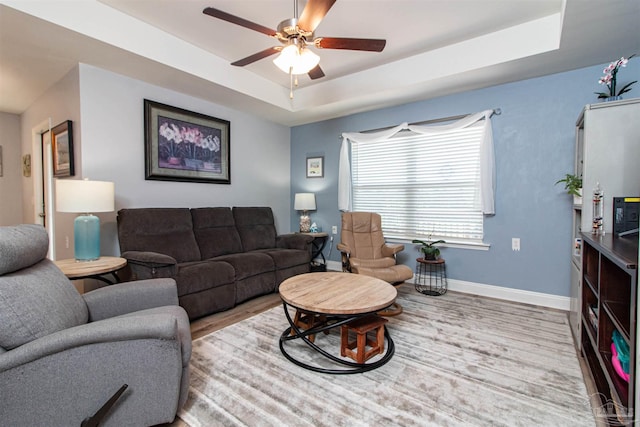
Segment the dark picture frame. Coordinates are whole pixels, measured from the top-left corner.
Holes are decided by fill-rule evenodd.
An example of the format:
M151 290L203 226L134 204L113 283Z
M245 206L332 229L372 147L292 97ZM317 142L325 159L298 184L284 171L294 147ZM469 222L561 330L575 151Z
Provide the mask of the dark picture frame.
M74 168L73 131L72 120L67 120L51 129L51 140L53 167L53 173L54 177L65 177L74 176L75 173Z
M144 104L145 164L145 180L153 180L230 184L230 122L222 119L145 99Z
M322 178L324 175L324 156L316 156L314 157L306 157L306 178Z

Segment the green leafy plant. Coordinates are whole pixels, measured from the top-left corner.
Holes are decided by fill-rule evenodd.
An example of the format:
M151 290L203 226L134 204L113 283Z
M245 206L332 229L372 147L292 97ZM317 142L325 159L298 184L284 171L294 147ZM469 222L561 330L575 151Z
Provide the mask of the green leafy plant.
M573 195L580 197L582 195L579 191L582 187L583 183L582 182L582 178L572 174L566 174L564 178L559 180L554 184L556 185L560 183L564 183L568 194Z
M420 244L422 245L419 250L424 254L424 258L428 260L433 260L437 259L440 254L439 248L433 245L441 243L447 243L443 240L439 240L431 242L424 241L415 239L411 242L415 244Z

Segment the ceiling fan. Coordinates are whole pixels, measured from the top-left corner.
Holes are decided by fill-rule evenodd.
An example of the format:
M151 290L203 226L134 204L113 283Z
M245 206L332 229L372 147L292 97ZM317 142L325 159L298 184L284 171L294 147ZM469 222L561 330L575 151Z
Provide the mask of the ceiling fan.
M285 46L277 46L271 47L234 62L230 65L239 66L244 66L265 58L280 52L279 56L273 61L279 68L291 75L308 74L311 79L316 79L326 76L318 64L320 58L307 47L312 46L319 49L335 49L380 52L384 49L387 40L381 39L373 39L326 37L315 37L314 31L337 0L309 0L298 20L297 0L294 0L294 18L284 20L277 27L277 31L211 7L204 8L203 13L216 18L259 32L279 40Z

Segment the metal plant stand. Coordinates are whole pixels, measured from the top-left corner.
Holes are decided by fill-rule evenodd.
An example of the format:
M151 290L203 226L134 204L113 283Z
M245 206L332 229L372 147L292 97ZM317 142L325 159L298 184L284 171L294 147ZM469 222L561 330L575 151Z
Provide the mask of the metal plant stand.
M448 287L446 273L446 267L445 260L441 258L434 260L430 260L422 258L417 258L415 289L425 295L436 296L444 295L447 291Z

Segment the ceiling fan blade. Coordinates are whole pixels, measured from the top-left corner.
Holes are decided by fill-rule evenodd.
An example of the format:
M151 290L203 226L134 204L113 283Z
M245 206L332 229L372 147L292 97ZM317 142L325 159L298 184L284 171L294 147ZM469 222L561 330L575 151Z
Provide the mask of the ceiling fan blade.
M281 51L281 47L271 47L256 53L240 60L231 63L231 65L236 66L244 66L252 63L272 55Z
M386 44L386 40L382 39L371 39L349 38L323 37L314 39L314 43L317 48L332 49L342 49L351 50L368 51L381 52L384 48Z
M313 80L324 77L325 75L323 71L320 66L321 65L318 65L308 72L309 77Z
M309 0L304 9L298 21L298 26L302 29L309 32L313 32L320 23L331 7L332 7L336 0Z
M203 13L216 18L241 26L255 31L260 32L269 36L276 36L276 31L267 27L261 25L236 16L217 9L210 7L208 7L203 10Z

